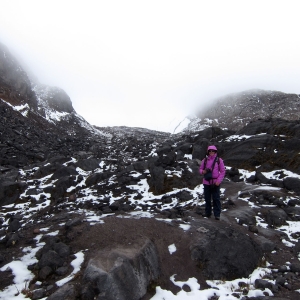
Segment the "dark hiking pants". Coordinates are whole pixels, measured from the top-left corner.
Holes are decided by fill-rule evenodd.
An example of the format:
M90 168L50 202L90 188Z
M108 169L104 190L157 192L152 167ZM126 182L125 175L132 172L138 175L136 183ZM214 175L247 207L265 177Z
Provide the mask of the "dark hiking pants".
M204 183L204 196L206 205L205 206L205 213L208 217L209 216L212 214L212 206L211 199L213 202L213 212L215 217L220 217L221 211L220 192L220 186L210 185L205 185Z

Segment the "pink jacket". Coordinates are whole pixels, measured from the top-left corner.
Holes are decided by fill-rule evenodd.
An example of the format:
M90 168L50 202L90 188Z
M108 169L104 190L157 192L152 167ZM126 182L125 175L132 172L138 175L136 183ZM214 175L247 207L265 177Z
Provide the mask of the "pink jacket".
M217 182L220 184L224 178L225 174L225 168L223 160L220 158L218 158L219 162L217 161L216 161L212 175L213 179L209 181L205 180L205 178L203 178L203 184L209 185L213 184ZM214 160L217 155L216 153L214 156L208 156L207 158L207 162L205 168L209 168L212 169L212 167ZM204 168L205 161L206 158L202 160L199 171L202 176Z

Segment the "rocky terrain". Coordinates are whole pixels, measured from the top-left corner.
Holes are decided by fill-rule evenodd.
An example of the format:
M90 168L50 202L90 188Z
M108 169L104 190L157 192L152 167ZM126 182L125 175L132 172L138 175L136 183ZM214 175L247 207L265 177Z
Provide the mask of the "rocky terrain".
M259 119L271 119L278 118L288 120L299 120L300 100L300 95L296 94L288 94L277 91L253 90L250 90L227 95L210 102L210 106L205 109L202 109L192 118L190 124L183 131L193 131L203 129L203 128L213 126L228 129L236 130L241 129L252 121Z
M204 116L215 120L207 122L199 131L193 124L186 130L175 135L141 128L115 127L96 127L89 124L73 110L71 99L59 88L45 86L32 81L3 45L0 48L0 203L0 299L141 299L146 300L158 295L159 287L175 294L184 292L188 300L191 285L174 284L195 278L203 291L207 291L206 299L299 299L300 283L299 241L300 229L300 125L298 113L299 103L298 96L266 91L245 92L246 97L235 96L234 101L225 100L212 111L208 110ZM203 217L204 205L202 179L197 171L210 143L217 146L226 166L226 177L222 185L222 213L220 221ZM221 298L222 283L231 282L225 298ZM259 268L261 275L255 281L250 275ZM235 122L237 114L242 121Z

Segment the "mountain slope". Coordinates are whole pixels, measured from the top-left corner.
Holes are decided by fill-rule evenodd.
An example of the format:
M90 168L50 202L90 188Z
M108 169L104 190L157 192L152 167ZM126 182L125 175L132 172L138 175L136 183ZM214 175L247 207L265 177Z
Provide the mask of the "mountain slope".
M100 136L100 139L106 139L107 135L102 132L91 125L74 110L71 100L65 91L57 87L53 87L41 84L35 79L31 79L18 61L12 56L7 48L2 44L0 44L0 101L2 101L2 106L5 104L14 110L20 113L25 117L24 122L35 122L37 130L41 128L57 131L64 140L70 136L75 135Z
M156 294L155 299L190 299L190 289L200 299L209 300L223 297L242 300L257 295L299 300L300 281L299 276L300 230L298 226L300 219L300 121L270 118L250 121L250 117L258 115L259 106L253 101L246 126L232 130L209 126L205 122L192 130L173 134L140 128L118 127L93 127L76 113L67 94L58 88L32 83L26 74L5 51L0 56L1 75L0 88L2 92L0 107L0 299L45 299L52 300L103 299L138 299L148 300ZM220 221L204 218L204 196L199 164L210 144L216 145L226 165L226 174L221 191L222 213ZM222 107L228 114L241 111L225 101ZM264 104L269 111L279 111L278 107L272 108L271 102ZM224 127L229 127L230 119L223 118ZM218 106L211 111L220 111Z
M209 107L199 112L191 121L184 131L195 131L203 129L205 127L213 126L232 130L236 130L240 129L252 121L260 119L265 119L278 118L286 120L299 120L300 102L300 95L294 94L288 94L276 91L254 90L250 90L232 94L214 100Z
M37 107L37 101L35 93L31 90L31 82L27 74L20 65L17 61L10 53L8 49L4 45L0 43L0 98L6 101L15 106L28 104L34 111Z

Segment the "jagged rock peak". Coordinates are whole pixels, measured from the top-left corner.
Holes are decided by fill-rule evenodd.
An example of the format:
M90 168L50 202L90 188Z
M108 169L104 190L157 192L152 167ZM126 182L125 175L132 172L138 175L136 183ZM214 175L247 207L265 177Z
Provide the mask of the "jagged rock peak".
M36 96L34 92L31 88L31 83L29 78L27 74L21 66L19 62L12 56L7 47L0 43L0 98L4 100L12 105L23 105L28 104L34 111L37 107L37 101Z
M231 94L218 98L212 102L210 106L202 110L193 118L188 126L184 131L193 131L200 130L206 127L215 126L225 129L236 130L240 129L255 120L262 119L278 118L288 120L299 120L300 100L300 95L296 94L289 94L277 91L269 91L256 89Z
M70 113L74 112L74 110L70 98L64 90L60 88L56 87L48 86L43 84L33 85L33 90L36 93L38 102L39 110L40 111L45 109L46 108L50 108L59 112L65 112Z
M49 127L48 130L55 128L56 132L69 135L77 135L79 136L92 134L98 136L101 140L105 139L111 135L107 134L89 124L84 118L77 114L72 105L71 99L63 89L39 83L30 70L23 66L10 52L6 46L0 43L0 110L4 112L8 115L15 115L16 119L21 118L24 125L28 121L36 123L38 129ZM20 115L16 114L17 111Z
M70 98L65 91L60 88L38 83L37 80L32 80L31 78L14 56L9 51L6 46L0 43L0 98L14 106L20 105L24 106L28 105L31 110L38 111L43 117L47 116L47 110L55 111L61 113L70 113L75 112L72 105Z

